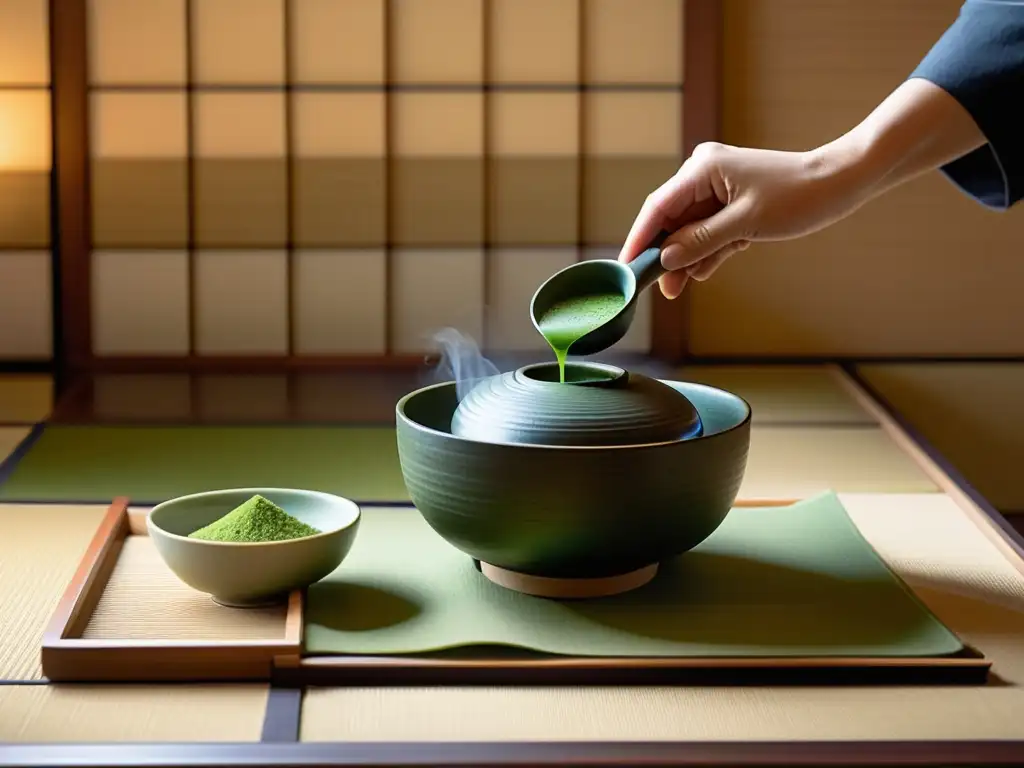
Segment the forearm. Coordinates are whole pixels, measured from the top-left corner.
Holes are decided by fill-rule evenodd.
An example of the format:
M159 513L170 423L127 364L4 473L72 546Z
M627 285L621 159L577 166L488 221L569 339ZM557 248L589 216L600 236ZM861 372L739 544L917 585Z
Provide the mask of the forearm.
M859 124L847 133L811 153L824 171L844 178L850 186L857 206L920 175L938 169L986 144L985 137L971 116L958 101L941 88L923 79L910 79L901 85Z
M1024 85L1024 3L1017 0L965 0L956 19L915 68L909 79L860 125L836 143L834 148L840 157L858 157L855 166L869 182L864 193L874 196L936 167L961 190L976 201L996 210L1006 210L1024 198L1024 112L1020 108Z

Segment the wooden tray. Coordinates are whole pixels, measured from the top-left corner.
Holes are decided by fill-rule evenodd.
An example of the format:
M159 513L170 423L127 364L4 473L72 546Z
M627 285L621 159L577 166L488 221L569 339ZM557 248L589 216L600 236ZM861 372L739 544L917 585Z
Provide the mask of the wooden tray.
M291 593L288 603L274 615L232 611L181 584L162 563L144 574L154 596L151 601L134 592L131 572L122 574L126 551L136 551L134 544L148 545L145 510L129 511L127 498L116 498L108 509L45 631L41 651L43 676L54 682L162 681L243 681L269 680L276 665L284 668L298 664L302 643L302 592ZM166 633L139 631L132 624L144 624L148 617L173 622L176 617L190 622L192 633L173 631ZM148 557L132 557L131 561L153 561L155 551ZM206 629L220 637L202 636ZM112 610L100 612L110 602Z
M610 658L489 656L479 651L433 656L303 656L304 594L296 591L276 615L259 619L259 612L226 608L179 582L152 552L150 572L133 566L141 545L149 546L144 510L129 510L127 498L118 498L111 504L46 630L42 647L43 675L55 682L271 681L285 685L517 685L820 684L984 684L992 662L970 648L956 656L929 658L856 657L690 658ZM737 507L788 505L794 500L742 500ZM176 614L192 622L192 636L172 628ZM146 620L170 628L163 635ZM204 615L182 613L181 605ZM132 578L147 583L133 588ZM133 621L143 631L131 632Z

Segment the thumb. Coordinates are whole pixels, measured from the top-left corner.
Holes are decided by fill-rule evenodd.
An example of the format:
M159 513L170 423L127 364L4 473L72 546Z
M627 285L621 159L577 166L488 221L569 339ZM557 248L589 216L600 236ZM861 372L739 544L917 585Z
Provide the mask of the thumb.
M687 223L666 239L662 247L662 262L666 269L676 270L688 267L716 253L734 242L749 239L745 237L746 223L745 219L746 211L739 205L733 204L726 206L708 218Z

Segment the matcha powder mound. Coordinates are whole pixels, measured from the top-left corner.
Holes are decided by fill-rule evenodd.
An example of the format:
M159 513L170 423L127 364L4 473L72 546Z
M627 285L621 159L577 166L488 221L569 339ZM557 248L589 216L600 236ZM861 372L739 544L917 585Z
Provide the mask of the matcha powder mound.
M268 542L299 538L320 533L318 530L300 521L287 513L281 508L261 495L256 495L221 518L206 526L189 534L189 538L226 542Z

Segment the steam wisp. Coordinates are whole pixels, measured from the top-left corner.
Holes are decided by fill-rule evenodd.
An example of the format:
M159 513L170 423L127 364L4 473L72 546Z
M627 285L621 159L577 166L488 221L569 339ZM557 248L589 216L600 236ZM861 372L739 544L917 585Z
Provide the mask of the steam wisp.
M456 392L459 402L481 379L501 373L495 364L483 356L476 342L470 337L453 328L444 328L433 334L433 341L440 353L440 359L434 370L434 377L437 382L446 381L454 381L456 385Z

